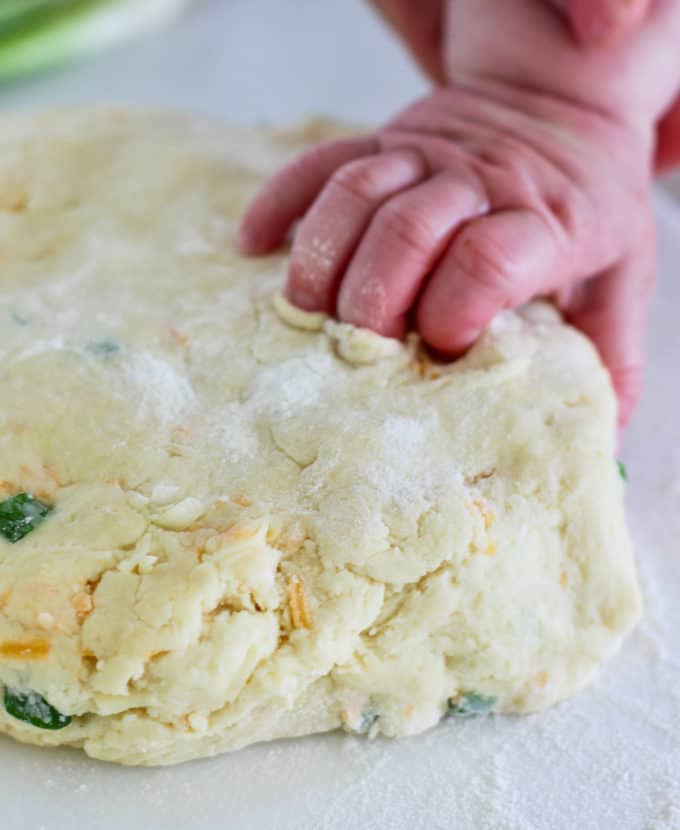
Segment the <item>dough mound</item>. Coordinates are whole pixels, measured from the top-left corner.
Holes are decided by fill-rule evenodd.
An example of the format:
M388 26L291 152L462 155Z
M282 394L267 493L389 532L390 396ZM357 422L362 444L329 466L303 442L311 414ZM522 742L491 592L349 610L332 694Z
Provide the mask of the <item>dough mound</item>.
M640 601L614 451L615 401L607 375L589 342L541 304L500 316L467 356L450 366L434 364L413 335L404 345L291 307L279 295L286 267L285 255L245 261L234 252L237 219L261 178L304 145L330 132L323 123L285 132L228 128L183 116L89 111L3 118L0 133L0 715L0 730L24 742L78 746L94 757L127 764L166 764L234 749L253 742L336 729L398 737L420 733L447 715L537 712L578 691L637 621Z

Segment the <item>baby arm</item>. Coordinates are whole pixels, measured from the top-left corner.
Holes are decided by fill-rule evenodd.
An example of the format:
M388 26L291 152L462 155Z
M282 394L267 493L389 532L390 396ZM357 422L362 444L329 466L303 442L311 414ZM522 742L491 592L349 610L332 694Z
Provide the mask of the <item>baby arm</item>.
M628 417L639 389L646 299L652 283L655 254L649 196L655 122L676 95L680 76L680 1L660 0L634 36L603 49L585 51L569 36L562 13L541 0L453 0L447 5L442 34L442 70L446 84L369 136L317 146L277 174L255 200L243 220L241 242L245 251L260 254L281 244L294 220L303 217L293 244L287 294L300 307L337 313L341 319L393 336L402 336L412 315L425 342L443 354L454 355L468 347L498 310L522 304L536 295L556 294L570 319L593 338L609 368L620 399L622 422Z

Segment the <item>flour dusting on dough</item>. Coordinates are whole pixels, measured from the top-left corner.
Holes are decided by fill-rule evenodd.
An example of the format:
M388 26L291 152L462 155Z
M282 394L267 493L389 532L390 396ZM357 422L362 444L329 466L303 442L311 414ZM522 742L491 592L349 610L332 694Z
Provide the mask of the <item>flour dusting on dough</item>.
M300 148L290 135L209 126L183 116L79 112L6 118L0 134L0 162L28 187L26 209L0 225L0 647L0 685L8 691L0 708L0 731L32 744L78 746L93 757L129 764L168 764L264 741L342 728L366 736L409 736L461 715L538 712L579 691L639 618L640 602L614 450L616 402L606 373L588 340L540 308L505 313L462 360L447 366L432 363L413 334L404 343L291 307L280 295L288 265L283 255L244 259L233 250L233 227L263 176ZM333 252L320 240L314 253L322 267Z

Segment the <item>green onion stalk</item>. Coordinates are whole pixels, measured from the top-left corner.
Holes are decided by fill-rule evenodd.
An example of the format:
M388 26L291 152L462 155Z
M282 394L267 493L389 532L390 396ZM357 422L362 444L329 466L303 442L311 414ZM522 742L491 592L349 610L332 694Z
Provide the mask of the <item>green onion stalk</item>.
M134 35L150 30L167 22L189 5L194 0L1 0L0 5L0 81L14 78L48 68L107 47Z

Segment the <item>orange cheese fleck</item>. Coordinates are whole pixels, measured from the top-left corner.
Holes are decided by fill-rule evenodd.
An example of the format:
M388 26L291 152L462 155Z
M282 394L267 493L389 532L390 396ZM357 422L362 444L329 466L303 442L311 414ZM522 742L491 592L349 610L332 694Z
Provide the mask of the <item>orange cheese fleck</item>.
M292 625L295 629L302 628L311 629L312 625L311 615L307 603L304 587L301 580L296 577L292 577L287 586Z
M484 521L484 527L488 530L495 521L495 516L492 511L490 511L482 501L478 500L474 500L473 503L478 509L481 513Z
M224 536L230 541L243 541L252 538L255 534L254 528L236 524L229 529Z
M37 638L22 640L7 640L0 643L0 659L12 659L28 661L44 660L50 652L51 646L50 642L46 640Z
M73 596L71 602L76 612L78 621L81 622L90 614L94 607L94 602L92 597L89 593L83 592L79 592Z
M181 345L186 345L190 342L191 338L188 334L178 329L174 326L171 325L167 328L172 338Z

